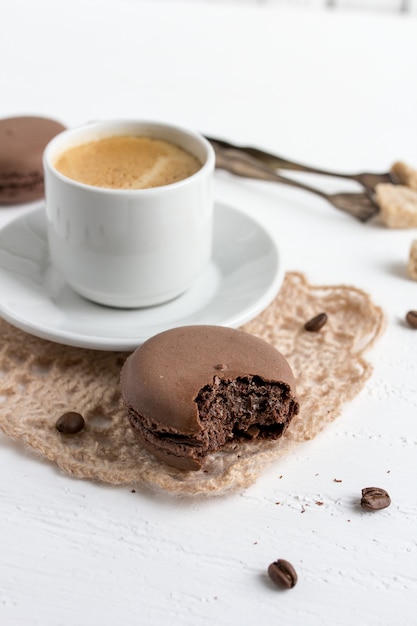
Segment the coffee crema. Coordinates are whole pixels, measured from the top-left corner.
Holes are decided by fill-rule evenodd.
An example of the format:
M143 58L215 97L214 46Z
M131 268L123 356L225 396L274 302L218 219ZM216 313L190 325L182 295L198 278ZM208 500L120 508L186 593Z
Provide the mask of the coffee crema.
M146 136L116 135L82 144L69 149L59 155L54 164L55 168L62 174L73 180L92 186L115 189L141 189L158 187L174 183L189 177L198 171L202 166L201 162L191 153L171 142Z

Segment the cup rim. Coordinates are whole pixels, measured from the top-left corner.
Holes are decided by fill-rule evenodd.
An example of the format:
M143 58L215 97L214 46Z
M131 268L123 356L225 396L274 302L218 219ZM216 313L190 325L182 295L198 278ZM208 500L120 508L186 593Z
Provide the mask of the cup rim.
M111 119L82 124L62 131L50 140L43 152L43 163L44 169L49 171L62 181L84 190L91 190L109 195L150 195L162 192L160 190L179 188L190 183L194 179L205 174L207 170L212 171L215 166L215 154L214 149L208 140L198 131L172 123L154 120L143 119ZM200 142L206 151L206 159L201 168L193 174L176 182L149 188L129 189L122 189L94 186L69 178L57 170L52 162L52 154L58 144L64 141L66 137L72 136L83 131L105 129L112 126L124 126L138 125L166 129L171 129L176 132L180 133ZM120 134L116 130L115 134Z

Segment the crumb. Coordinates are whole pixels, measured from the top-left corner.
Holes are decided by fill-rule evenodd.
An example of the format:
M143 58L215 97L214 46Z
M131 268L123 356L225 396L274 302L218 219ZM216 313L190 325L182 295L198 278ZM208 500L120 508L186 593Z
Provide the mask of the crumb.
M133 489L132 488L131 493L136 493L136 491L137 490Z
M322 501L316 501L315 504L319 506L323 506L324 504L324 502Z
M412 189L417 190L417 171L402 161L398 161L393 164L390 171L398 180L401 184L409 187Z
M342 481L343 480L334 478L333 481L333 482L337 483L341 483Z
M276 505L279 505L280 503L280 501L275 502Z
M281 475L280 474L279 479L282 479L283 477L283 475Z
M380 209L380 218L383 224L390 228L410 228L417 227L417 191L403 185L395 185L388 183L376 185L376 199Z

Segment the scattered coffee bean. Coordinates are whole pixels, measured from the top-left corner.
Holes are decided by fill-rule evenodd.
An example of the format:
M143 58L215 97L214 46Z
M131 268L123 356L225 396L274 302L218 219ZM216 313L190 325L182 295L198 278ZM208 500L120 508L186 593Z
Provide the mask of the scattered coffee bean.
M85 423L84 419L80 413L70 411L64 414L59 417L56 423L56 427L58 431L64 434L75 434L81 431L84 427Z
M328 317L326 313L322 312L305 323L304 328L306 330L310 332L317 332L326 324Z
M417 329L417 311L415 310L410 310L406 315L406 320L411 327L415 329Z
M268 574L271 580L279 587L287 589L294 587L297 582L298 577L296 572L292 565L287 561L283 559L278 559L278 560L270 564L268 568Z
M370 487L362 489L362 493L361 506L369 510L379 510L387 507L391 504L391 500L389 495L384 489L375 487Z

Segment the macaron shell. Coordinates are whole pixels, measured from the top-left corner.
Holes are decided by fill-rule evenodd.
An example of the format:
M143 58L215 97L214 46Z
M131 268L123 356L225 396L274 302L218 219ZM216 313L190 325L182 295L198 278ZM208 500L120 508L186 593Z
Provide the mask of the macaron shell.
M169 431L189 435L196 434L202 430L195 399L200 389L206 385L212 383L215 376L228 380L247 375L258 375L266 381L282 381L295 391L294 377L289 365L283 356L272 346L263 340L239 330L222 327L201 325L183 327L166 331L148 340L129 357L124 365L121 376L122 391L125 404L145 420Z
M42 160L43 152L46 146L53 137L66 129L61 123L48 118L32 116L17 117L7 118L0 120L0 204L4 205L19 204L42 198L44 194L44 178Z

